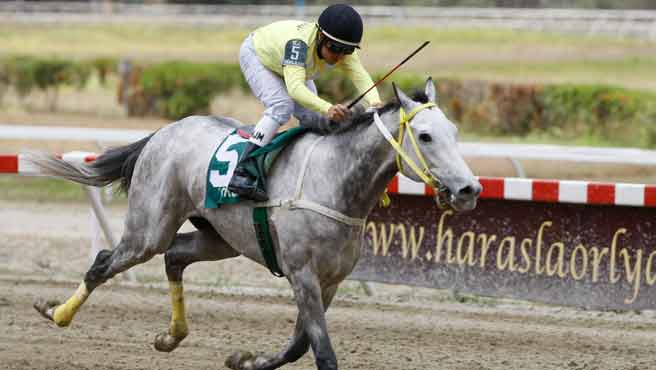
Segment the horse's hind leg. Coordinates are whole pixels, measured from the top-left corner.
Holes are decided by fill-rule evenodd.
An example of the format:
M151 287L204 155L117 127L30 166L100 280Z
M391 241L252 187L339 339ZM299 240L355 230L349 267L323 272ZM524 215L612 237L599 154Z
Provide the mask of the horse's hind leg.
M152 208L130 206L123 236L118 246L113 250L104 250L100 252L75 293L63 304L53 301L38 300L34 306L43 316L53 321L60 327L68 326L77 312L93 290L117 274L125 271L135 265L145 262L157 254L162 253L169 247L176 232L184 220L178 215L164 214L165 208L160 208L160 213L153 212ZM160 206L167 206L165 203Z
M271 356L259 354L256 356L249 352L238 352L231 355L225 362L226 367L235 370L269 370L276 369L288 363L292 363L298 360L309 350L310 344L310 337L307 332L304 317L306 314L301 310L299 310L293 339L290 342L286 348L278 354ZM321 289L321 298L324 312L328 309L337 291L338 283L331 286ZM298 293L295 288L296 297L298 305L304 304L305 299L299 299ZM308 329L313 326L312 320L309 320ZM329 367L319 367L320 370L327 369L334 369Z
M212 229L205 229L190 233L178 233L172 246L165 254L166 273L168 278L172 310L171 319L168 331L157 335L154 342L154 347L160 351L169 352L175 349L188 334L188 327L185 315L185 307L183 291L183 271L190 264L201 261L214 261L239 256L238 252L233 249Z

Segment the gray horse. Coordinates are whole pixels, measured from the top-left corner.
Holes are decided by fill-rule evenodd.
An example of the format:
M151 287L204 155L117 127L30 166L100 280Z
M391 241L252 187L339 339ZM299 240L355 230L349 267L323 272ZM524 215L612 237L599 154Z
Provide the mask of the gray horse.
M292 287L298 308L294 337L283 351L272 355L254 355L248 352L234 353L225 362L232 370L274 369L298 359L312 346L319 370L339 369L327 330L325 314L341 282L351 273L359 258L365 220L399 169L395 148L387 141L400 132L400 122L408 122L399 139L406 170L409 162L422 162L426 167L406 174L414 180L425 181L439 189L437 199L445 202L456 211L469 210L475 207L481 187L459 153L456 144L457 129L435 105L436 91L431 78L426 81L425 92L412 99L394 86L397 100L376 111L354 112L348 122L329 135L307 133L284 149L270 170L267 190L271 201L267 202L277 261ZM207 167L217 145L238 124L234 119L193 116L168 125L141 141L105 152L90 165L73 165L49 155L32 153L29 158L47 174L93 186L103 186L120 179L128 195L128 210L121 242L113 249L100 252L75 293L64 303L42 300L35 302L35 309L59 326L68 326L75 314L94 289L116 275L159 254L164 253L172 303L171 321L168 330L155 338L155 349L170 352L188 335L182 285L183 269L194 262L219 260L243 255L265 266L252 225L253 202L248 201L213 209L204 208ZM190 233L176 233L185 220L191 220L198 230ZM324 121L315 128L332 127Z

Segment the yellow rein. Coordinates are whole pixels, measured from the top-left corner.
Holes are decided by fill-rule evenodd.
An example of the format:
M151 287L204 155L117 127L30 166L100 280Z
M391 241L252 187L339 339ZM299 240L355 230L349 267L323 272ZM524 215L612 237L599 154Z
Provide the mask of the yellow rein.
M400 112L400 125L398 141L393 138L391 134L382 123L377 113L374 116L374 120L381 133L397 152L396 159L397 167L401 173L405 175L403 167L403 161L405 161L415 174L421 178L423 182L430 186L435 187L439 186L439 181L433 177L414 137L410 123L413 117L420 111L436 106L435 103L429 102L418 106L407 114L401 107ZM402 148L403 140L406 127L416 154L420 162L423 167L423 171ZM381 206L386 207L390 204L390 200L386 190L380 201Z

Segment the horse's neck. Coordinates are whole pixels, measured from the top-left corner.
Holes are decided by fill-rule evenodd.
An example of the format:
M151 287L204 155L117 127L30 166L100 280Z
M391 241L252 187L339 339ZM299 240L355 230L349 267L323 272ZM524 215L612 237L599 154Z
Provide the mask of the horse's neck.
M338 187L342 192L338 207L355 217L365 217L374 208L385 189L397 171L394 152L392 147L378 130L372 122L370 125L354 132L348 139L337 145L341 155L340 170L336 175L336 180ZM398 130L398 125L394 126L391 122L385 123L394 136ZM398 113L388 113L390 120L398 119Z

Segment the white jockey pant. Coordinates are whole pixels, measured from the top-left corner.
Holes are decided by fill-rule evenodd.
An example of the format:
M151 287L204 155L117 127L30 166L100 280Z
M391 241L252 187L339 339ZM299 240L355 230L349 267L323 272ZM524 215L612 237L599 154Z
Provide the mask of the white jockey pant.
M292 115L300 121L305 117L314 117L317 113L307 109L294 101L288 94L284 80L278 75L265 67L257 57L251 36L249 35L241 45L239 57L240 67L242 72L254 95L266 108L262 117L257 123L250 141L260 146L265 145L270 142L280 126L286 123ZM317 94L316 86L312 80L308 80L305 85L313 92Z

